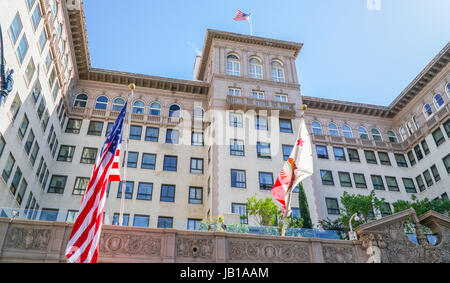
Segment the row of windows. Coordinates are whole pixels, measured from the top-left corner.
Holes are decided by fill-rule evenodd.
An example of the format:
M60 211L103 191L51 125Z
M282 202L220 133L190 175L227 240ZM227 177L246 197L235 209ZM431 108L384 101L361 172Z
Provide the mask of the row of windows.
M241 113L230 112L229 117L229 127L243 128L244 126L243 114ZM260 130L269 131L268 122L268 118L264 116L260 116L258 114L255 118L255 129ZM286 119L280 118L279 121L280 132L287 133L293 133L292 125L292 121L290 119Z
M259 57L255 56L251 56L249 59L249 77L257 79L264 79L263 72L263 61ZM226 73L232 76L241 76L241 68L240 59L237 54L232 53L227 56L227 60ZM285 82L284 65L280 60L271 60L271 69L272 81L279 82Z
M368 187L365 175L361 173L355 173L351 174L348 172L343 172L339 171L338 174L339 182L341 187L349 188L353 187L367 189ZM400 192L396 176L385 176L385 183L381 175L370 175L373 187L376 190L385 190L387 185L388 191ZM433 165L422 173L428 188L442 179L436 166L436 165ZM334 186L335 184L332 170L320 170L322 185L329 186ZM403 184L407 193L417 193L416 187L412 178L402 178ZM421 192L425 190L425 184L421 174L415 178L418 187ZM448 172L449 168L448 166L450 157L448 156L443 160ZM353 183L352 180L351 175L353 175Z
M441 93L440 93L433 95L433 103L431 104L428 103L423 106L423 113L425 117L427 120L433 116L435 112L437 112L444 106L445 102L443 97ZM448 83L445 88L445 91L447 95L447 98L450 99L450 83ZM433 105L434 106L434 110L432 106Z

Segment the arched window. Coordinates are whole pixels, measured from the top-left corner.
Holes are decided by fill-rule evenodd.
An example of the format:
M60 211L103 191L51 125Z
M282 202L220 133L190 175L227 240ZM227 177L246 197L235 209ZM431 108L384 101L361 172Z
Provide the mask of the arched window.
M415 132L415 130L411 121L407 121L409 122L406 122L405 126L407 129L410 136Z
M374 128L370 130L372 131L371 132L373 140L378 141L382 141L382 139L383 141L382 136L379 130L375 128Z
M132 112L136 114L144 114L145 107L145 103L142 101L140 100L136 100L138 101L135 101L133 105L133 109Z
M390 142L394 143L398 143L398 139L395 132L393 130L389 130L388 132L387 130L387 135L389 139Z
M161 112L161 107L160 103L156 102L154 102L150 104L150 115L159 116L160 116Z
M359 127L358 128L359 137L362 139L369 139L367 128L366 130L365 128L361 126Z
M249 74L250 78L261 79L263 79L263 69L262 62L258 57L252 56L249 60Z
M450 99L450 84L449 82L446 86L446 93L449 99Z
M414 125L417 131L420 127L420 125L418 121L416 116L413 116L412 119Z
M96 109L105 110L107 109L108 99L106 96L99 96L96 100L95 110Z
M231 54L227 56L227 74L229 75L236 76L240 76L240 62L239 57L233 54Z
M179 118L180 116L180 108L179 106L174 104L175 105L170 106L169 111L169 117L175 117Z
M405 141L407 138L406 132L404 128L402 126L399 130L402 140L403 141Z
M77 95L74 101L74 105L72 106L79 107L86 107L87 102L88 98L88 96L86 94L82 93Z
M426 119L428 119L433 115L433 111L431 106L430 104L426 104L425 106L424 104L423 111L424 114Z
M344 124L342 127L342 129L344 137L349 138L353 138L352 130L348 125Z
M333 123L329 123L328 125L329 133L332 136L340 136L338 127L337 125Z
M436 94L434 97L433 102L434 100L434 104L436 108L436 109L440 109L444 104L444 100L441 95L442 94Z
M117 98L113 100L112 106L111 110L114 111L121 111L125 104L125 100L122 98Z
M280 61L276 60L274 60L271 62L272 72L272 80L276 82L285 82L284 70L283 65Z
M323 134L321 124L317 121L313 121L312 124L312 129L314 134L322 135Z
M195 107L193 111L193 120L202 121L203 121L203 117L204 113L203 109L200 107Z

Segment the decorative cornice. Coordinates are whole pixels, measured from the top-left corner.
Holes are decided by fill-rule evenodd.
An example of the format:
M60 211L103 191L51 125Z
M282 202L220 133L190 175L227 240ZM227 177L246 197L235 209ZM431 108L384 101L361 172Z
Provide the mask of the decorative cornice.
M294 42L278 40L267 38L246 35L216 30L208 29L206 35L203 48L202 54L202 58L198 76L199 81L204 79L204 77L206 68L210 55L212 44L214 39L218 39L237 42L242 43L259 45L267 47L277 48L291 50L294 52L294 57L297 57L303 45L302 43L298 43Z

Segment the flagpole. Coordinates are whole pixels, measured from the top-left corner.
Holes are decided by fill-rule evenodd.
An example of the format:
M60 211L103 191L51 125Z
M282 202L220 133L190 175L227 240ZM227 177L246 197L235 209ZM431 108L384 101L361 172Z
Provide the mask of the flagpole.
M249 20L250 23L250 26L251 36L253 36L252 19L251 14L249 18L250 18L250 22Z
M122 185L122 190L120 207L119 218L119 226L123 226L123 218L125 199L126 188L127 176L127 160L124 160L124 166ZM127 109L126 120L126 124L125 124L127 131L124 133L126 133L125 140L125 151L124 158L128 159L127 158L128 154L128 147L130 132L131 117L130 114L132 112ZM131 102L134 95L135 84L130 84L128 89L132 90L127 99L127 102ZM127 105L132 108L131 103L128 103Z
M291 213L291 203L293 188L293 184L291 184L287 191L286 208L285 214L283 216L283 221L281 235L282 236L284 237L286 235L286 231L288 222L288 218ZM306 104L302 105L301 110L300 119L303 119L304 117L304 112L307 108ZM301 133L302 132L300 132L298 134L300 137ZM301 131L301 128L299 130ZM296 154L298 154L297 151Z

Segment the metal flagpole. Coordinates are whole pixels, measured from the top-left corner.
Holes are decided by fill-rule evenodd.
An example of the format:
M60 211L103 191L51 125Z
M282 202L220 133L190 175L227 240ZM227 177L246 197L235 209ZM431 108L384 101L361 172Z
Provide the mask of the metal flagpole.
M251 15L249 16L250 20L249 23L250 21L250 26L251 36L253 36L252 20L252 19Z
M131 117L130 115L129 117L131 111L127 109L126 120L126 124L125 124L127 131L123 132L126 133L125 140L124 163L123 161L124 167L122 185L122 190L120 207L119 220L119 226L123 226L123 221L124 203L126 190L127 174L127 159L126 161L128 154L128 147L130 131ZM128 89L132 90L127 99L128 105L127 103L127 107L132 107L130 101L132 101L133 95L134 97L135 84L130 84Z
M291 183L291 185L287 191L286 207L286 211L284 215L283 216L283 223L282 227L281 236L285 236L288 222L288 217L290 216L291 212L291 203L293 187ZM301 115L301 119L304 119L304 112L307 108L307 106L306 105L302 105L301 109L302 111ZM298 136L301 137L301 132L302 128L300 127L299 131ZM298 150L295 154L295 160L297 160L298 156ZM294 170L293 174L295 174L295 167Z

